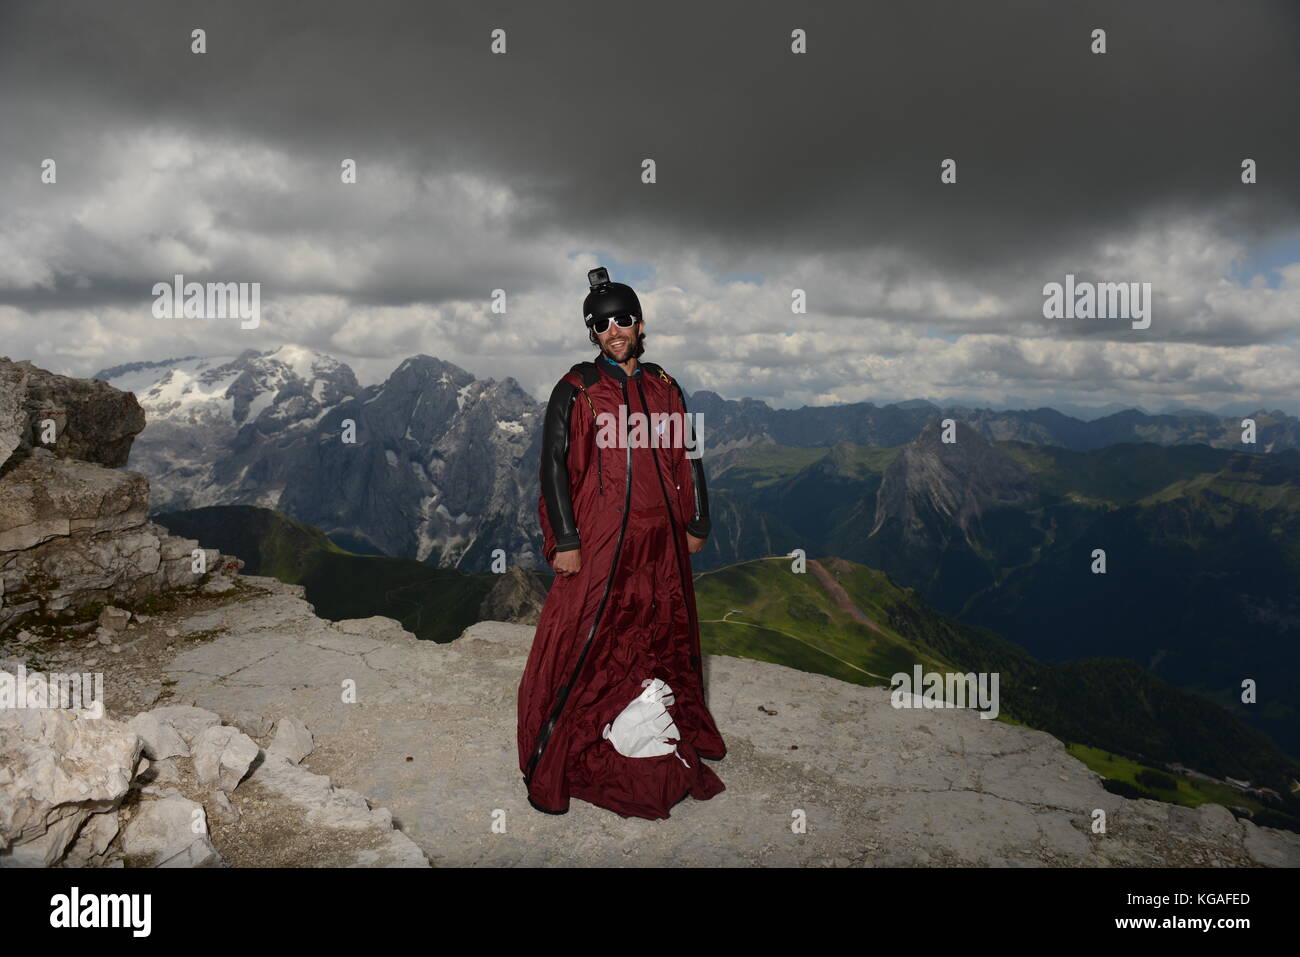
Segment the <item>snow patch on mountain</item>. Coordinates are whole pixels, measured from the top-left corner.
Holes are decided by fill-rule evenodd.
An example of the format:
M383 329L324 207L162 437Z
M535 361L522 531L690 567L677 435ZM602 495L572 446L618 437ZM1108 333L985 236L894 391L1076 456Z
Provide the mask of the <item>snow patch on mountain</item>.
M383 383L361 388L347 364L313 350L287 344L267 352L129 365L107 370L111 384L135 392L149 419L127 465L151 478L151 509L171 511L214 504L252 504L275 509L328 532L354 535L389 553L455 566L465 559L484 522L493 529L490 548L503 547L513 560L536 562L536 466L522 465L525 456L537 453L540 404L512 379L480 381L456 365L423 354L407 358ZM356 421L356 443L340 442L341 421ZM465 569L487 568L487 557L474 553Z

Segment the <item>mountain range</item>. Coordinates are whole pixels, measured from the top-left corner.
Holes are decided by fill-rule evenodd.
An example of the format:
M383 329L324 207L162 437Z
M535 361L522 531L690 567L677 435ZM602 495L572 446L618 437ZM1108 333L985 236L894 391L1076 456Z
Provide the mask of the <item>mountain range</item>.
M272 508L322 531L351 552L405 557L469 571L488 571L494 549L502 548L512 564L539 567L540 537L535 528L540 405L513 380L479 380L452 364L423 355L407 359L380 385L361 387L350 368L329 356L289 346L267 353L246 352L235 358L195 358L165 363L138 363L104 370L96 376L138 397L149 423L134 445L128 467L149 477L153 512L239 504Z
M957 422L951 444L935 422L908 444L885 449L841 443L828 450L798 450L766 444L725 452L712 466L710 500L715 532L694 560L703 569L800 549L810 556L839 556L885 572L947 615L991 629L1046 661L1058 662L1098 656L1128 658L1179 687L1200 692L1279 742L1292 755L1300 750L1300 478L1300 451L1254 454L1193 445L1122 444L1084 452L1020 442L990 442L975 430ZM1244 681L1258 688L1258 702L1242 701Z
M470 571L487 571L498 548L512 565L542 567L537 512L541 417L546 407L511 378L482 380L451 363L421 354L404 360L383 383L362 387L347 364L325 354L287 345L270 352L125 364L99 371L94 377L136 394L149 422L132 449L128 467L150 478L152 511L169 511L221 504L244 504L273 508L321 530L349 551L405 557ZM754 399L729 400L704 389L687 395L690 411L703 414L706 460L712 477L718 455L765 442L795 449L826 449L841 443L888 448L911 442L932 422L952 417L986 438L1087 451L1126 441L1241 449L1239 419L1198 413L1153 416L1132 409L1086 422L1049 409L1009 411L938 407L922 400L879 406L868 403L780 410ZM1257 451L1273 452L1300 447L1300 419L1259 409ZM354 423L355 441L345 442L347 423Z

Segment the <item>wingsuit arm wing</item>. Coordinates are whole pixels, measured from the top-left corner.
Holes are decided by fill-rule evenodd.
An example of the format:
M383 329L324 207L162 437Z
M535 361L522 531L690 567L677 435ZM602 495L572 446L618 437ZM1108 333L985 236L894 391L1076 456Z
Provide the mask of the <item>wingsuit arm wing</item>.
M692 487L693 513L686 523L686 531L698 538L707 538L711 530L711 521L709 515L707 490L702 455L695 457L685 457L688 466L687 477ZM684 418L685 428L689 434L692 430L691 420L687 411L684 395L679 384L674 379L673 384L676 389ZM687 440L695 448L695 438L691 433Z
M549 399L543 425L543 443L539 476L542 491L544 519L549 525L549 532L553 538L555 551L573 550L580 547L580 539L574 516L569 484L567 460L571 411L577 395L577 388L565 379L561 379L554 388Z

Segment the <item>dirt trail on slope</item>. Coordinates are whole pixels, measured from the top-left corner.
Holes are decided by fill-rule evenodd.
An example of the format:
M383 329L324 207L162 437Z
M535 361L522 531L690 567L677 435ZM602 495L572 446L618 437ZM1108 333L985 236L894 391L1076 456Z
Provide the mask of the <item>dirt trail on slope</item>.
M846 591L828 570L815 559L808 559L808 566L838 607L850 614L858 621L885 635L884 629L858 608Z

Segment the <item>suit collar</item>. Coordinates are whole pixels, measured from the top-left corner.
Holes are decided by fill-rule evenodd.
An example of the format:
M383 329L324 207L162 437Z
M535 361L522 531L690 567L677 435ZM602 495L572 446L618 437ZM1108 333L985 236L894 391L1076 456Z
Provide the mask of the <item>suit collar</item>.
M602 352L596 357L595 364L603 373L620 382L626 381L639 375L641 371L641 365L639 361L631 377L627 375L621 365L610 359Z

